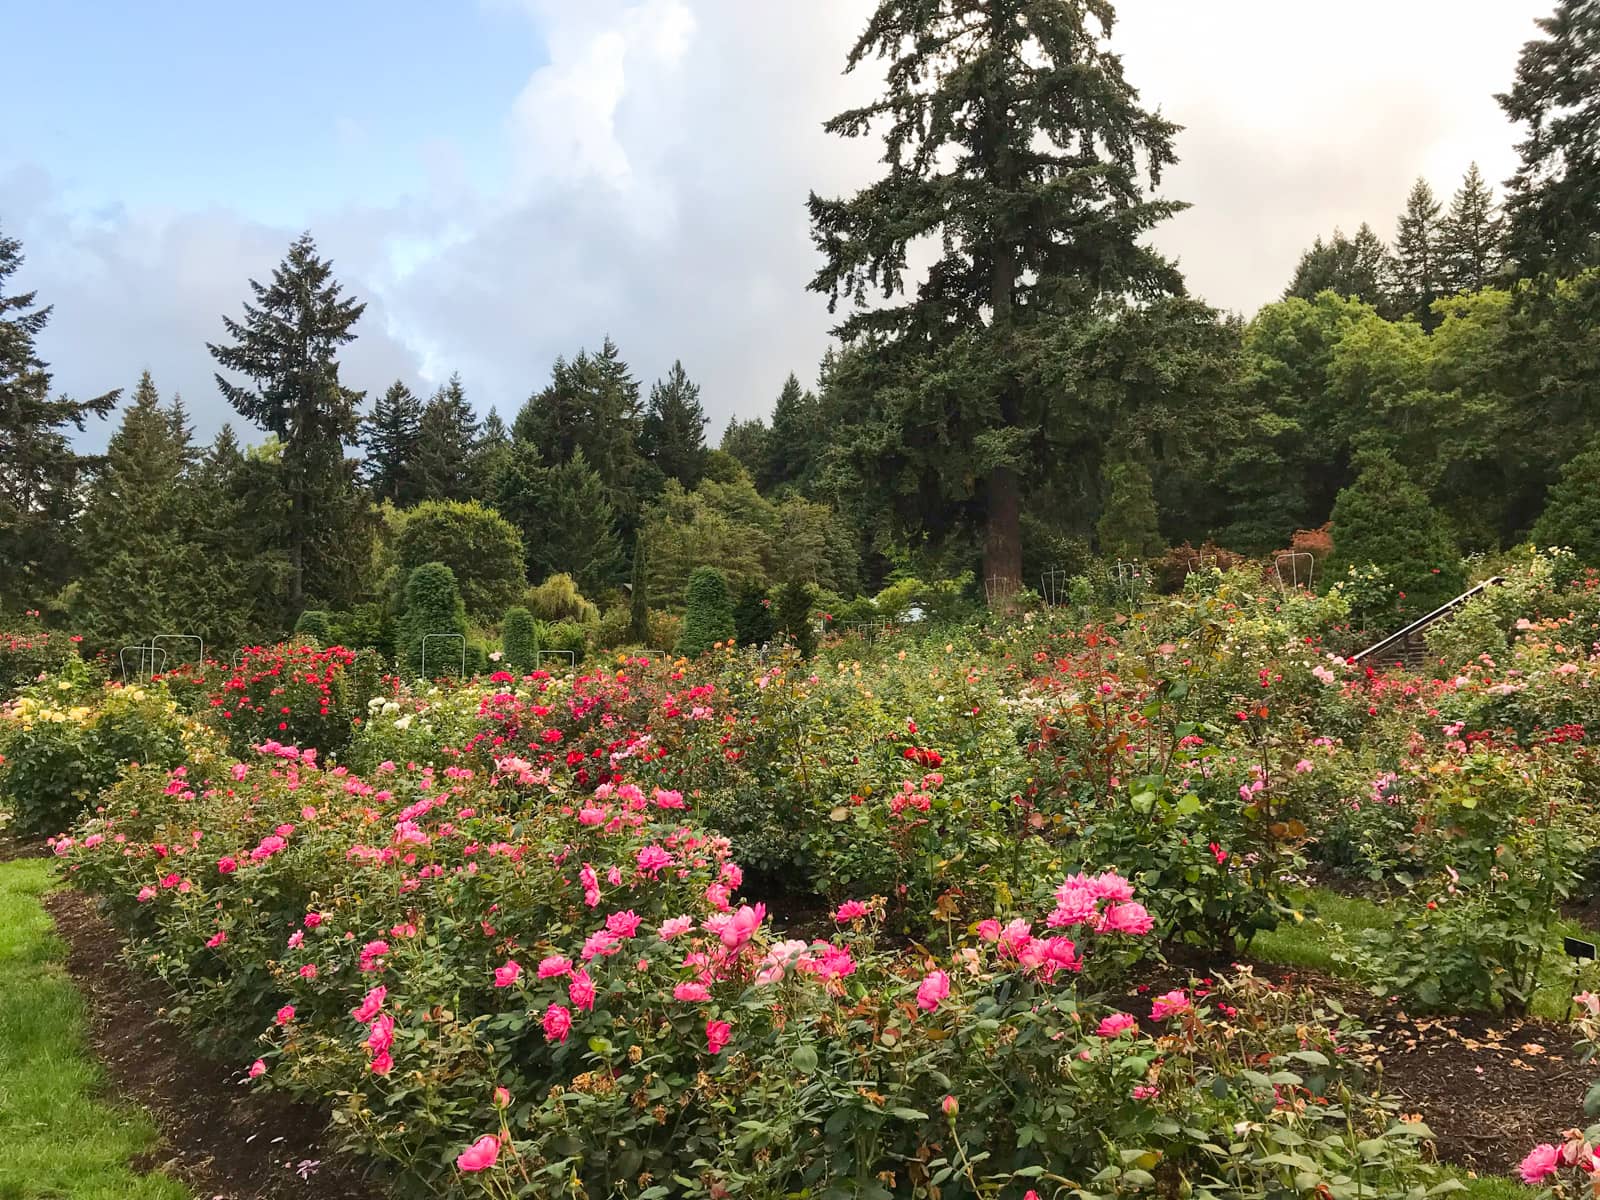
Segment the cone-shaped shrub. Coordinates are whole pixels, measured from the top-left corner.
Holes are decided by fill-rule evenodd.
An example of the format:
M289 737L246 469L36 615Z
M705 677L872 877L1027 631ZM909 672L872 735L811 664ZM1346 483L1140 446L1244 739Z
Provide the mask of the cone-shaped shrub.
M736 630L725 580L719 571L703 566L694 572L686 587L686 610L675 653L690 658L698 657L717 643L734 640Z
M1356 480L1337 495L1332 515L1332 558L1324 578L1333 581L1344 579L1349 569L1376 565L1399 594L1400 614L1416 617L1437 607L1464 591L1464 577L1458 549L1448 523L1402 466L1385 453L1367 455Z
M333 641L329 616L327 612L319 610L306 610L300 614L294 628L294 634L312 639L321 647L330 646Z
M413 673L420 674L423 670L424 638L436 634L467 634L467 624L464 605L452 570L443 563L433 562L416 567L408 578L405 591L405 610L401 623L405 663ZM436 638L427 644L429 673L436 676L460 670L461 646L453 640Z
M503 666L521 675L533 669L539 645L537 624L529 609L518 606L507 610L502 623Z

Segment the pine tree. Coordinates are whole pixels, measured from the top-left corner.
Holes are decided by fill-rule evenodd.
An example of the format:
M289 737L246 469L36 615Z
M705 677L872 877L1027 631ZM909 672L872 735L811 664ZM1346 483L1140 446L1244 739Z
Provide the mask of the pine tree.
M516 444L496 478L492 505L519 530L525 546L529 579L542 579L555 572L572 573L584 590L594 595L620 582L623 560L617 518L600 475L591 469L581 448L569 461L546 467L536 449L526 444Z
M110 650L178 629L183 592L191 586L181 520L179 482L190 454L186 426L162 405L149 372L144 373L107 449L105 466L92 483L78 527L84 570L68 591L68 609L75 626L95 648Z
M803 489L814 480L823 448L823 430L821 426L821 405L814 393L803 390L798 377L790 373L776 402L770 428L765 439L763 466L756 479L763 492L771 492L784 485L793 485Z
M471 498L474 490L474 462L479 431L477 419L466 397L459 375L453 373L447 384L440 388L422 409L414 461L414 475L420 499L465 501Z
M687 489L696 486L704 473L706 450L704 434L707 418L699 400L700 387L688 378L681 361L676 361L666 377L652 386L642 423L639 445L643 456L652 463L663 479L678 479Z
M1523 46L1511 92L1496 97L1510 120L1528 128L1528 137L1518 147L1521 163L1506 187L1507 248L1525 277L1548 271L1563 276L1600 262L1600 88L1600 0L1560 0L1553 15L1535 22L1545 36Z
M473 498L487 503L492 500L495 479L510 457L512 444L509 430L495 408L491 407L483 423L472 457L471 470Z
M739 462L753 479L766 468L766 447L769 435L769 431L763 418L755 418L745 421L731 418L719 442L719 449Z
M408 507L422 498L416 477L416 460L421 434L422 403L404 383L396 380L376 402L371 415L363 422L362 432L365 449L364 478L376 498L388 500L400 507Z
M99 460L76 453L64 432L70 426L82 432L89 417L104 417L113 409L120 394L117 390L84 402L50 396L51 377L46 363L38 358L34 341L48 324L51 308L35 306L36 292L7 294L6 283L24 262L19 241L0 233L0 565L0 606L38 607L72 576L71 529L78 508L81 476Z
M1454 195L1448 212L1440 223L1439 244L1443 289L1446 294L1478 292L1487 287L1499 276L1504 262L1504 221L1499 215L1492 191L1474 162L1463 178L1461 186Z
M888 60L888 90L878 101L835 117L826 128L843 136L865 136L884 121L887 173L849 200L809 199L814 239L827 261L810 286L856 309L838 331L846 345L877 344L889 375L862 443L880 447L872 477L899 494L926 497L909 515L910 532L943 539L981 529L984 578L1020 583L1022 482L1048 455L1044 430L1055 409L1079 399L1024 369L1035 347L1110 298L1151 298L1182 289L1179 273L1148 246L1147 233L1183 206L1150 197L1173 154L1174 125L1141 107L1116 55L1104 45L1115 20L1108 0L881 0L847 62L851 70L873 56ZM907 278L912 243L940 247L939 259L916 282ZM867 305L869 287L890 303Z
M255 387L240 386L217 374L217 385L238 413L279 438L291 510L287 528L289 611L299 613L310 595L336 606L350 589L350 565L361 560L351 543L364 524L365 511L354 490L354 466L346 461L343 448L358 434L357 410L363 394L340 384L337 350L355 339L352 329L366 305L341 296L342 286L332 278L332 263L319 257L309 232L294 242L268 285L248 281L256 302L245 304L243 320L222 317L232 345L207 344L218 364L251 380Z
M1369 225L1363 223L1353 239L1336 229L1328 242L1318 237L1312 247L1303 254L1284 296L1312 300L1323 291L1331 291L1343 298L1357 298L1386 313L1389 307L1386 282L1393 273L1392 260L1388 250Z
M1441 207L1428 183L1419 177L1409 194L1405 209L1398 222L1393 255L1394 282L1391 299L1396 315L1411 315L1430 331L1438 323L1431 306L1443 291L1440 243L1441 239L1440 218Z
M549 386L525 403L512 425L513 441L532 445L547 468L569 463L581 448L589 468L600 477L609 504L625 530L632 529L642 497L639 435L642 418L638 384L615 344L607 337L599 354L580 352L574 360L557 359Z

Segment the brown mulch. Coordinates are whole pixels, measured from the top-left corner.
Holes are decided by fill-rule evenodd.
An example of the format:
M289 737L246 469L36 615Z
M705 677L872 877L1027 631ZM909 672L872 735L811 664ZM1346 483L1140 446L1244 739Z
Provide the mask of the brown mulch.
M1383 1065L1383 1090L1400 1099L1408 1112L1420 1114L1437 1138L1439 1158L1485 1172L1508 1173L1535 1144L1559 1141L1562 1130L1585 1125L1583 1099L1598 1070L1578 1063L1572 1036L1564 1026L1545 1021L1480 1014L1410 1017L1398 1008L1368 1018L1374 1032L1373 1049Z
M67 946L67 970L86 999L90 1014L90 1043L118 1094L150 1111L161 1134L161 1145L133 1165L141 1171L164 1171L209 1200L375 1200L384 1193L363 1179L360 1169L331 1152L328 1143L326 1114L278 1095L249 1089L237 1064L218 1064L197 1054L183 1033L162 1017L164 996L158 984L139 978L121 961L119 936L83 894L65 889L42 898Z

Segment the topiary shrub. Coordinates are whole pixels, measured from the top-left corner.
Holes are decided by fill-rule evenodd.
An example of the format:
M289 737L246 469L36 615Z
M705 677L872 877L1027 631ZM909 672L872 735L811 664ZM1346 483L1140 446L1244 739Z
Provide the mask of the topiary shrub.
M1397 592L1399 614L1416 618L1462 593L1466 584L1458 549L1446 520L1400 464L1384 452L1365 456L1357 479L1337 495L1332 514L1332 555L1323 579L1344 581L1352 568L1376 566Z
M542 584L528 592L528 606L537 619L547 622L572 622L582 624L593 623L599 619L599 610L595 604L583 597L575 580L570 574L559 573L549 576Z
M533 669L539 647L538 626L531 612L526 607L518 606L507 610L502 623L502 637L503 665L509 670L522 675Z
M429 563L442 563L451 569L467 611L480 616L499 613L516 599L525 585L524 548L518 530L496 512L477 503L429 501L401 515L393 549L400 578L408 582L417 568Z
M815 653L817 641L815 626L812 619L813 590L809 585L792 580L779 590L775 606L776 626L796 648L802 656L808 658Z
M321 610L307 610L302 612L296 622L294 629L294 635L312 639L320 646L327 646L333 643L332 629L329 613Z
M400 623L405 665L412 673L420 675L424 668L424 639L432 634L467 634L466 610L451 568L438 561L421 565L412 571L405 588L405 609ZM435 640L429 644L433 663L460 667L459 645L453 641Z
M771 641L776 631L772 605L764 586L754 580L747 580L741 585L733 613L736 636L741 646L759 646Z
M733 641L736 632L734 620L724 576L714 568L700 567L692 574L686 588L686 608L681 629L674 652L690 658L698 657L720 642Z

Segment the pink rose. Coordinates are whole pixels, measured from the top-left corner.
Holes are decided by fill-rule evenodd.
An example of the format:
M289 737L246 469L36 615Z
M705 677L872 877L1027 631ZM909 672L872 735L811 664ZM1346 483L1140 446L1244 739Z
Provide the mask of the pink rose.
M1526 1184L1537 1184L1558 1171L1560 1166L1560 1151L1553 1144L1545 1143L1534 1147L1519 1164L1519 1175Z
M361 1005L351 1011L351 1015L354 1020L363 1023L371 1021L381 1009L387 994L387 988L380 985L371 989L365 996Z
M286 1004L277 1011L275 1018L276 1024L283 1026L293 1020L296 1011L293 1005Z
M504 965L495 969L494 974L494 986L498 988L512 987L516 982L522 971L521 965L509 958Z
M949 977L947 973L941 970L933 970L926 975L919 986L917 993L917 1004L923 1010L929 1012L935 1011L950 992Z
M732 1027L728 1021L708 1020L705 1028L709 1053L716 1056L728 1043L731 1037Z
M224 856L217 861L217 870L223 875L235 873L238 865L236 859L231 856Z
M585 969L579 969L572 974L568 985L569 999L577 1009L588 1011L593 1009L596 993L593 981Z
M249 1067L248 1074L251 1079L257 1078L266 1072L266 1066L263 1060L258 1059Z
M1152 1018L1159 1021L1190 1010L1192 1006L1189 998L1183 990L1174 989L1156 999L1152 1005Z
M1137 1022L1130 1014L1118 1012L1107 1016L1100 1021L1096 1031L1097 1036L1104 1038L1113 1038L1136 1028Z
M551 1042L565 1042L572 1024L571 1012L562 1005L551 1003L543 1016L543 1028L546 1039Z
M538 978L543 979L568 975L572 970L573 965L571 960L563 956L554 955L543 958L540 962L537 969Z
M476 1172L491 1168L495 1163L501 1150L501 1143L498 1135L486 1134L478 1139L457 1157L456 1164L461 1172Z
M680 983L674 989L674 999L687 1002L703 1002L710 999L710 990L702 983L689 981Z
M841 904L834 914L834 920L840 924L866 916L869 911L867 905L861 901L852 899Z

